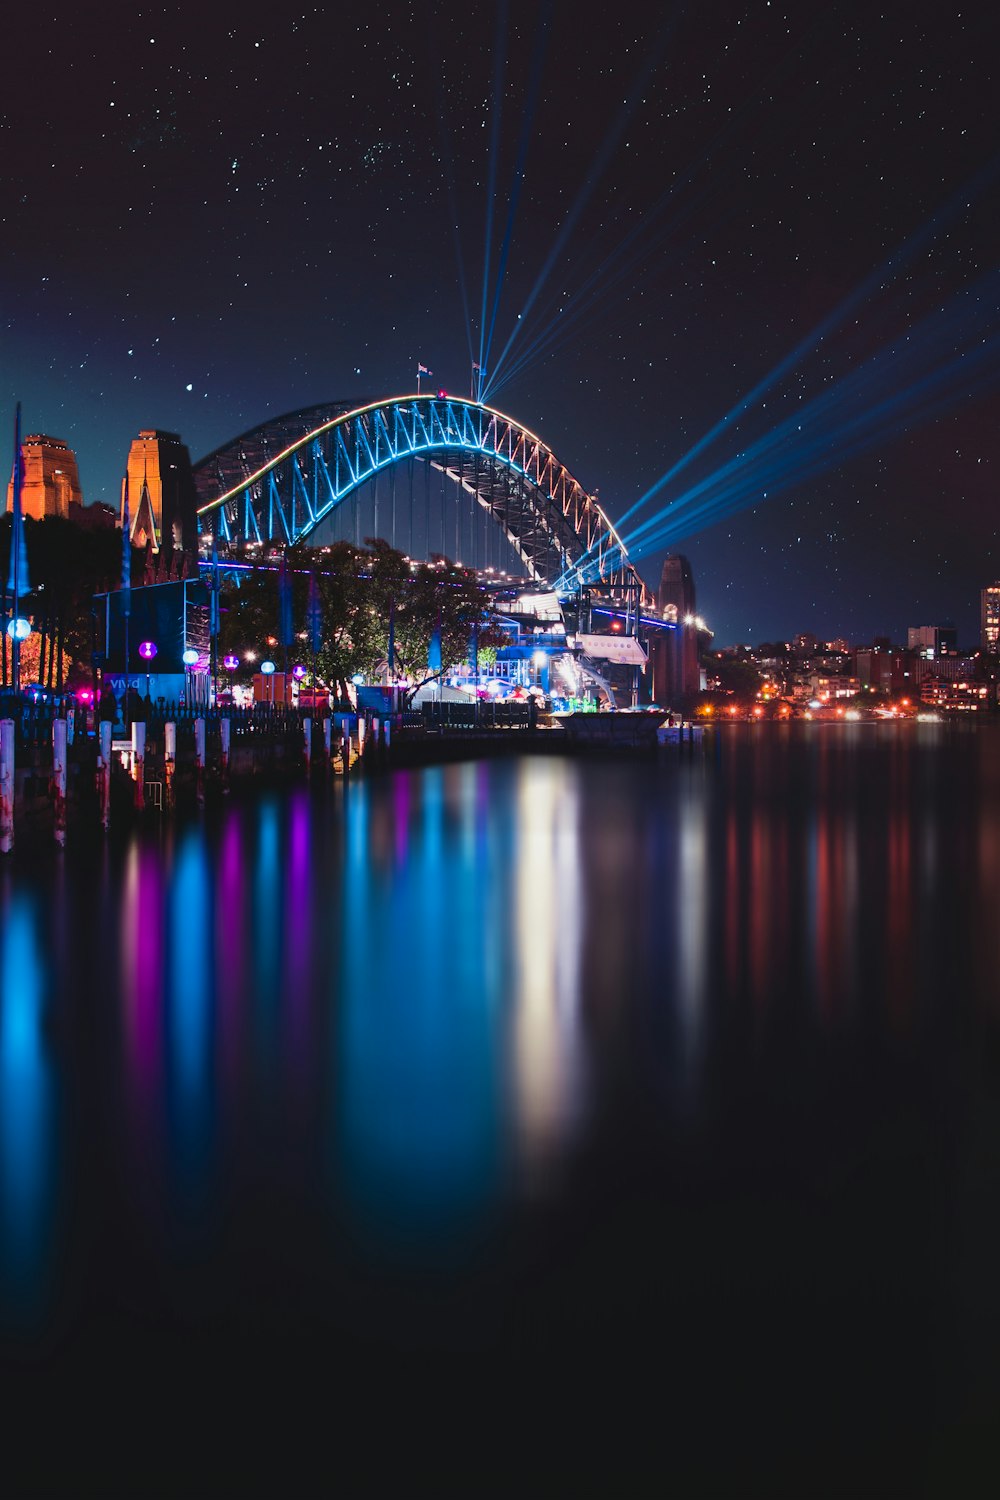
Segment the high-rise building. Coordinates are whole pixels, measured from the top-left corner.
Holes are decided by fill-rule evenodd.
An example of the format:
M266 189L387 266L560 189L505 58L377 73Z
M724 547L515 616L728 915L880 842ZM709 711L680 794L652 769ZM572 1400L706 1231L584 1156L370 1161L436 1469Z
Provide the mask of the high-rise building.
M957 629L952 626L925 626L921 627L908 627L907 638L907 648L911 651L916 651L926 659L936 659L954 653L957 649Z
M1000 651L1000 582L996 582L981 590L981 649L993 653Z
M197 503L189 453L178 434L157 430L143 430L132 443L127 462L131 537L136 546L151 544L155 553L162 547L190 550L197 546Z
M695 586L691 567L687 557L677 554L666 557L664 561L657 598L658 607L664 619L676 621L677 630L659 632L650 644L653 675L653 695L656 702L666 707L672 707L699 690L701 684L698 651Z
M70 507L81 507L83 502L75 455L64 441L47 435L35 434L23 438L21 446L23 480L22 485L22 508L24 516L39 520L52 515L70 519ZM13 508L13 482L11 478L7 492L7 511Z

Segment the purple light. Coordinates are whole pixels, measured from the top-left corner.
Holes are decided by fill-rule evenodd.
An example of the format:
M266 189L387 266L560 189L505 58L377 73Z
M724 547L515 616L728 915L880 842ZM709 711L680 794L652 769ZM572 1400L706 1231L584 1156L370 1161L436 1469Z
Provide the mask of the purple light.
M300 665L295 665L292 670L292 674L295 679L300 681L306 676L306 670L304 666Z
M139 646L139 655L145 660L151 660L155 658L157 654L157 647L155 643L151 641L142 641Z
M227 654L224 658L223 664L226 670L230 672L236 671L239 666L239 658L233 654Z

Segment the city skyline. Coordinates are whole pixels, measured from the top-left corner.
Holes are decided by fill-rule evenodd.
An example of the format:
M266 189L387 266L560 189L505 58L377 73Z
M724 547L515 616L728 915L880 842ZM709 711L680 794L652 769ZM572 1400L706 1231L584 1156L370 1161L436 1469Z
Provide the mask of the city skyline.
M84 499L114 502L130 443L146 427L176 431L196 458L268 416L331 398L360 399L412 390L418 362L444 387L463 395L492 325L486 399L539 432L617 522L676 467L686 471L635 515L636 524L733 463L750 490L723 498L733 510L637 558L653 588L667 549L691 557L703 612L722 644L795 635L904 638L907 626L955 621L962 643L977 639L980 590L1000 575L995 519L998 225L991 214L996 111L989 93L989 22L833 5L818 19L772 5L720 6L695 16L643 4L593 30L573 24L570 7L513 5L471 15L457 7L395 5L345 31L321 15L280 18L251 6L214 18L188 9L12 21L16 54L44 60L46 90L34 68L12 69L3 106L6 318L2 365L6 408L23 401L25 431L52 434L76 450ZM816 405L857 377L852 397L885 417L853 452L847 405ZM800 408L817 414L808 452L788 430L771 456L767 437ZM920 341L924 365L910 367L906 346Z

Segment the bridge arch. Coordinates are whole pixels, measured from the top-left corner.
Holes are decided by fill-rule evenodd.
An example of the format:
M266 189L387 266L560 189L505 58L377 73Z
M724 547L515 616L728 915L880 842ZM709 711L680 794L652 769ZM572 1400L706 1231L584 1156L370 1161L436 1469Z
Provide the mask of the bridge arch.
M343 501L382 470L411 458L425 458L467 492L501 529L533 582L545 587L567 577L605 585L613 592L646 594L622 542L600 506L538 436L498 410L456 396L412 395L384 399L355 408L343 404L308 408L267 422L214 451L194 466L201 526L227 541L283 545L305 540Z

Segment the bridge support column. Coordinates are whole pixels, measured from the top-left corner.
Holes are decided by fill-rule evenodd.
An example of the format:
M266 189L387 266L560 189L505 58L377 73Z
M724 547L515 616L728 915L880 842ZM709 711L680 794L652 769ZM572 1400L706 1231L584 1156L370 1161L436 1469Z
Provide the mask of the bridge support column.
M98 793L102 828L107 832L110 824L111 756L112 732L111 721L101 720L99 724L99 749L97 769Z
M176 722L169 721L164 724L164 763L165 799L168 809L174 809L175 788L174 784L176 763Z
M221 769L223 788L223 793L228 793L230 785L230 759L231 721L227 716L220 720L221 762Z
M132 724L132 771L134 782L134 807L140 811L144 809L144 761L146 726L144 722L137 721Z
M15 760L15 727L13 719L0 720L0 853L12 853L14 842L14 782Z
M61 848L65 847L66 833L67 755L67 744L68 730L67 721L58 718L53 721L52 731L53 737L53 778L55 829L55 843Z
M203 808L205 797L206 741L206 726L204 718L198 717L194 723L195 745L196 785L196 795L198 806Z

